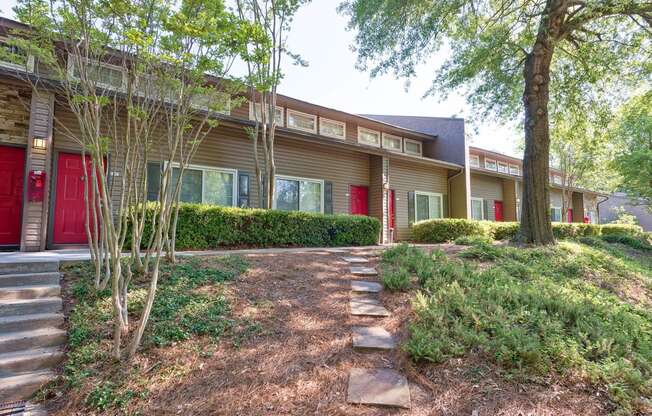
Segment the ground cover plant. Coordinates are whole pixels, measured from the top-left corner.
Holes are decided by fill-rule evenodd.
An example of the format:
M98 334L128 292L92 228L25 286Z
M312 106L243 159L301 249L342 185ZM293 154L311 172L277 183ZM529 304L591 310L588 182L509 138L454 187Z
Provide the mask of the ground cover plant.
M529 248L489 244L484 241L467 241L471 246L452 259L437 249L428 255L419 249L399 246L383 253L383 267L406 267L417 264L419 287L413 297L413 316L404 348L415 361L442 363L454 358L471 356L478 353L504 370L504 377L525 382L545 383L560 378L586 381L598 391L606 391L615 414L649 414L652 409L652 270L648 251L606 239L584 236L582 242L568 240L551 247Z
M68 358L64 365L61 380L43 391L42 395L46 397L56 389L72 392L83 400L86 408L93 412L120 412L135 398L144 398L148 395L149 379L159 372L151 368L145 372L139 371L137 364L119 364L111 357L112 311L110 290L98 291L93 288L93 266L89 263L81 263L64 268L69 283L67 297L71 305L69 316ZM163 263L159 290L153 306L150 321L143 338L143 359L147 361L147 354L159 347L165 347L203 339L203 348L208 351L226 337L233 342L239 342L239 337L258 330L256 322L245 322L232 316L230 302L227 295L229 282L233 281L249 267L246 259L236 256L206 259L186 258L175 264ZM147 290L146 280L135 278L129 297L130 320L139 314L146 300ZM172 371L164 364L160 371Z

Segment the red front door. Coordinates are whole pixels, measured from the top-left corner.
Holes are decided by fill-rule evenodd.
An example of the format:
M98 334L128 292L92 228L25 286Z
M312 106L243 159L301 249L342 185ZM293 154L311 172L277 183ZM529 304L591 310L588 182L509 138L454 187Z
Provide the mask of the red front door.
M364 186L360 186L350 185L350 213L354 215L368 215L368 187Z
M503 205L502 201L494 201L495 220L498 221L503 221Z
M16 147L0 146L0 245L16 245L20 244L23 190L24 182L25 156L25 149Z
M572 209L568 209L567 214L567 221L568 223L572 223L573 221L573 211Z
M53 244L87 244L87 239L85 228L86 209L84 199L84 175L82 159L80 154L59 153L57 164L56 196L54 215ZM86 165L90 179L90 157L86 156Z
M395 191L390 189L389 194L389 228L391 229L395 229Z

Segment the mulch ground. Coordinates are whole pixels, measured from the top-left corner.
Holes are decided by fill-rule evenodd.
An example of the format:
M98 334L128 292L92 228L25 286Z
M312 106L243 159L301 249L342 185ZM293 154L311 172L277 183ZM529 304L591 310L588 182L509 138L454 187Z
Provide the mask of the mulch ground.
M478 353L442 364L413 364L400 348L391 353L363 353L354 351L351 345L351 325L378 325L397 335L400 343L406 339L410 311L409 294L382 292L381 300L392 316L385 318L352 317L348 312L350 277L347 264L336 254L322 251L299 254L248 255L252 268L229 287L236 317L247 317L260 324L260 332L238 343L223 341L213 350L200 340L149 352L139 359L142 369L155 368L160 362L173 369L148 381L149 394L145 398L134 400L127 411L145 415L473 415L601 415L609 413L603 396L585 386L562 381L523 385L508 381ZM347 373L351 367L384 367L397 369L409 378L413 408L406 410L346 404ZM66 404L57 406L59 415L87 414L78 410L84 405L62 397ZM359 250L350 253L355 255L375 253ZM459 249L448 246L445 251L453 253ZM372 257L371 266L376 265L379 259Z

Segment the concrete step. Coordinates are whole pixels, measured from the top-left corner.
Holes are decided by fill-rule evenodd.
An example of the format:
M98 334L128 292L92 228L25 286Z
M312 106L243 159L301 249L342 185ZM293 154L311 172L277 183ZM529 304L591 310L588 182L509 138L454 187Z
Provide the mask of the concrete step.
M59 271L59 261L19 261L15 262L0 262L0 275L7 274L21 274L34 273L55 272Z
M33 299L60 296L61 287L56 283L55 285L29 285L0 288L0 300L10 300L29 299Z
M64 353L62 349L57 347L51 347L49 348L43 348L0 354L0 377L7 377L21 374L22 373L38 371L54 367L64 359Z
M62 299L58 297L48 297L46 298L35 299L5 300L0 300L0 317L15 316L19 316L31 314L54 313L61 311L62 307Z
M59 313L44 313L42 314L34 314L15 316L0 317L0 334L10 332L20 332L45 328L46 327L53 327L58 328L62 326L64 321L63 315Z
M0 403L26 399L30 397L41 387L56 377L55 373L51 371L37 371L14 376L0 378Z
M4 353L34 349L52 347L64 344L66 341L66 331L56 328L44 328L42 329L19 332L12 332L0 334L0 350Z
M0 274L0 288L27 285L55 285L60 283L60 274L57 270L53 272L25 273Z

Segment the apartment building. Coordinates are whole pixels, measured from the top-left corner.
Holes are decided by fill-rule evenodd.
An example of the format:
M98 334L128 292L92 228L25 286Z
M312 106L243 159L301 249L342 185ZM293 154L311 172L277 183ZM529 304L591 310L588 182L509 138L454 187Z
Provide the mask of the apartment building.
M464 131L464 120L455 118L407 117L353 114L280 95L277 102L276 167L274 209L375 216L383 224L379 242L409 240L411 222L444 217L487 219L501 221L517 220L519 211L520 160L467 146ZM86 243L83 166L79 144L69 136L77 130L75 116L46 87L35 92L24 80L25 76L41 77L32 57L24 55L26 66L0 61L0 183L0 248L28 251L79 246ZM191 167L185 172L181 197L182 201L257 208L259 199L254 169L253 148L244 128L253 126L254 113L261 110L259 104L248 102L214 116L220 123L202 143ZM596 194L578 190L573 197L572 221L583 221L585 216L597 218ZM155 197L160 162L155 153L148 164L150 196ZM109 87L122 83L120 71L108 65L97 76L107 76L105 84ZM21 24L0 17L0 34ZM560 206L555 195L551 208L557 220L561 214L554 211ZM553 175L552 190L558 191ZM110 154L106 169L111 169Z

